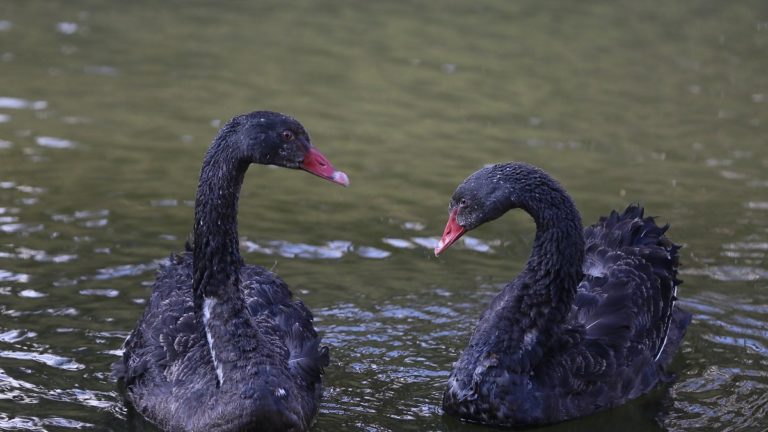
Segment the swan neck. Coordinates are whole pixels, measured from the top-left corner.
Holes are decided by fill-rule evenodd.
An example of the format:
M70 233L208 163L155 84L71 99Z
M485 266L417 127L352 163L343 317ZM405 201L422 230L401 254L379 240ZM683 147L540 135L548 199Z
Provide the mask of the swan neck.
M531 253L521 277L525 278L529 292L522 293L528 297L527 302L535 301L539 304L528 304L531 309L539 308L545 318L544 324L550 325L562 323L569 312L579 283L583 277L582 268L585 250L583 232L580 216L570 197L563 192L552 197L549 202L540 203L535 209L528 212L533 216L536 223L536 234Z
M226 146L218 138L207 152L201 171L195 206L195 223L193 233L193 288L196 306L201 306L204 298L213 298L222 301L239 299L239 274L241 263L239 248L237 217L239 195L248 163L237 156L231 146Z

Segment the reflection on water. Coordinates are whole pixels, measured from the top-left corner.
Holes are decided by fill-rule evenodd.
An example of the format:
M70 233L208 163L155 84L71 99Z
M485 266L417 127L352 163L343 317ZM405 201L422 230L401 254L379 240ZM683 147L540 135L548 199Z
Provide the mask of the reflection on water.
M0 108L5 109L25 109L42 110L48 107L48 103L45 101L31 101L19 98L3 96L0 96Z
M384 259L390 256L392 252L371 246L358 246L349 241L341 240L333 240L318 246L301 243L293 243L282 240L275 240L258 242L245 239L242 243L247 252L253 252L268 255L274 255L289 258L320 259L339 259L349 253L354 253L364 258L375 259ZM420 246L431 251L438 245L439 237L414 237L408 240L396 238L381 238L382 243L398 249L412 249ZM471 236L464 236L459 242L456 249L464 248L478 252L491 252L491 244L500 245L500 241L487 242Z
M43 136L39 136L35 138L36 142L39 146L51 148L65 149L74 148L76 145L76 143L62 138Z
M84 368L85 366L71 359L66 358L51 354L44 354L28 352L8 351L0 351L0 357L11 359L30 360L38 362L53 367L68 370L76 370Z
M741 281L764 280L768 279L768 270L753 267L743 266L726 266L713 266L700 269L686 269L681 273L685 275L700 275L707 276L713 279L723 281Z
M0 282L28 282L29 278L29 274L18 273L14 273L6 270L0 269Z
M45 431L52 427L67 429L82 429L95 427L95 425L58 417L42 418L24 416L20 416L12 418L8 418L4 414L0 414L0 427L9 430Z
M0 258L31 260L42 262L65 263L77 259L77 255L69 254L50 255L46 252L41 250L37 250L21 247L12 252L4 252L0 251Z
M738 430L753 428L761 423L768 412L768 347L768 327L765 320L768 315L768 303L764 297L762 302L732 294L728 295L711 292L704 292L685 301L684 306L694 313L702 342L712 355L726 357L728 361L713 364L707 357L690 359L688 368L680 377L674 388L676 397L674 403L675 408L667 421L669 425L677 429L709 428L727 430Z
M439 259L432 254L445 223L447 201L458 182L484 164L514 159L536 163L554 174L573 195L585 222L637 200L671 227L670 235L683 245L681 302L695 317L676 364L677 383L617 410L551 427L546 430L609 430L619 423L632 430L762 430L768 428L768 187L766 50L768 31L761 3L656 6L628 1L612 4L517 2L376 3L296 2L290 5L266 2L187 8L138 1L107 6L75 0L52 7L41 2L12 2L0 17L0 63L4 68L0 105L0 430L127 430L127 414L108 371L148 299L155 269L188 238L201 157L223 119L253 109L275 109L293 114L308 127L316 144L355 180L349 189L333 188L304 175L259 167L249 171L239 211L245 261L275 268L312 309L332 357L316 431L489 431L442 416L439 404L444 384L482 309L526 261L535 228L524 214L510 215L467 236Z

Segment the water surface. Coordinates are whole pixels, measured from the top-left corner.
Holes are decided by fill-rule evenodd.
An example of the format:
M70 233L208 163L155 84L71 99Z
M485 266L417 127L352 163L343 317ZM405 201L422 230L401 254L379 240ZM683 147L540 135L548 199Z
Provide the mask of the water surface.
M188 237L200 159L218 127L232 115L258 109L284 111L303 121L317 146L352 179L347 190L299 173L254 166L247 176L239 212L243 251L246 261L276 269L314 312L318 329L333 352L316 431L487 431L443 416L438 405L451 365L466 344L476 319L495 293L524 265L533 236L533 223L517 212L481 229L436 260L430 252L445 223L447 200L458 182L485 163L524 160L550 171L571 192L586 222L637 200L671 227L670 236L683 245L681 302L695 317L675 366L678 382L616 410L546 429L552 431L611 429L618 423L631 430L760 430L768 428L768 78L768 9L763 2L548 2L310 2L233 2L224 7L215 3L66 1L8 1L0 7L0 370L0 430L128 430L126 411L107 372L149 296L154 269Z

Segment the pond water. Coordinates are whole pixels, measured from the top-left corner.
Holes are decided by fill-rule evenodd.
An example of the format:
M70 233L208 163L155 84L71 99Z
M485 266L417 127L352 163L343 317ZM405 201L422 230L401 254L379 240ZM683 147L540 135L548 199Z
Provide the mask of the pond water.
M451 365L466 344L477 317L500 287L523 267L533 238L533 223L520 211L486 226L437 259L430 252L445 223L447 202L456 184L485 163L524 160L548 170L572 193L586 223L636 200L670 227L669 236L683 245L681 303L695 316L675 366L677 382L618 409L544 430L626 430L765 430L768 426L768 10L764 1L702 2L428 2L269 1L228 3L70 0L66 2L5 1L0 8L0 430L128 430L126 410L107 373L126 336L142 313L158 263L182 247L192 225L192 207L201 157L221 123L239 113L265 108L293 114L308 128L316 145L351 178L351 188L339 188L302 173L258 167L249 170L241 199L240 226L244 259L276 270L315 313L317 327L333 355L315 431L482 431L443 415L438 405Z

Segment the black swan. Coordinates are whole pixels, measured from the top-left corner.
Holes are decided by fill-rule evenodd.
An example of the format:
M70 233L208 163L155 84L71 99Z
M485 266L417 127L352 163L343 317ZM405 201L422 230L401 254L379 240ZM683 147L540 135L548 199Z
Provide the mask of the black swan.
M246 170L253 163L301 169L344 186L349 185L346 174L335 170L326 158L312 146L309 136L298 120L278 113L263 111L237 116L222 127L205 155L196 198L192 246L180 254L171 256L170 262L159 270L150 300L141 319L126 341L122 358L113 364L113 376L118 379L130 403L147 419L166 431L306 431L314 417L322 390L323 369L328 363L328 348L320 346L320 339L314 330L312 314L302 302L294 299L286 284L275 274L262 267L243 265L239 250L237 223L238 198Z
M665 371L680 345L692 315L675 305L677 285L678 247L664 236L668 226L660 227L636 205L631 205L621 214L614 212L583 230L580 216L573 202L558 182L538 168L522 163L504 163L483 168L466 179L455 191L449 204L449 220L435 253L441 253L465 233L517 207L526 211L536 222L536 234L530 257L523 271L498 294L481 317L466 349L454 365L442 402L444 411L468 421L501 426L526 426L552 423L586 415L620 405L649 391L658 383L668 381L672 376Z

